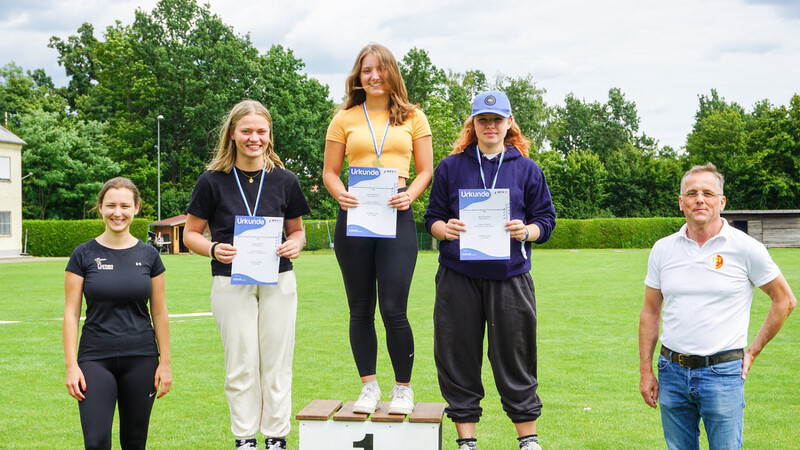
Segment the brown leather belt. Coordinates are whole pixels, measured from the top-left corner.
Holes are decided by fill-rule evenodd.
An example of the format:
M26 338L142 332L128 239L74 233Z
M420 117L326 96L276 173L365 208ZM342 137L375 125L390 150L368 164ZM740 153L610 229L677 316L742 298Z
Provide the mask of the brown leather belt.
M707 367L716 364L742 359L744 355L744 349L731 350L707 356L703 356L683 354L675 352L667 348L662 345L660 352L661 355L685 368L696 368Z

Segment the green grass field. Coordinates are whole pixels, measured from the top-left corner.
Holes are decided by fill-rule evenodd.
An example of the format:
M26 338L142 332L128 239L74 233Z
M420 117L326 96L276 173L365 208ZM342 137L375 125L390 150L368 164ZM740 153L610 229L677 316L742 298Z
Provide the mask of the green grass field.
M638 392L638 316L642 301L648 251L579 250L540 250L533 254L539 321L538 333L540 393L545 406L537 428L545 449L618 448L664 448L659 414L645 405ZM77 406L62 383L64 374L60 319L63 314L63 260L0 264L0 321L20 321L0 324L0 378L6 387L0 392L0 448L70 449L83 447ZM171 319L173 387L169 394L156 402L151 420L149 447L155 449L195 448L212 449L231 448L233 441L223 387L223 357L220 338L211 316L184 316ZM295 413L313 399L354 400L361 387L348 345L346 301L338 268L332 252L306 252L294 263L300 290L294 370L293 409ZM800 429L795 423L800 411L797 376L800 360L796 346L800 339L800 321L795 313L754 364L746 386L745 448L782 449L800 447ZM412 382L418 402L441 402L432 355L433 278L437 267L437 253L423 252L419 256L409 306L409 317L415 334L416 360ZM171 315L209 312L210 271L207 257L179 255L163 257L167 270L167 300ZM486 359L483 373L487 394L478 436L482 449L517 449L514 428L501 409ZM776 249L770 250L796 294L800 294L800 250ZM381 329L377 378L387 395L393 378ZM757 289L750 329L750 340L755 335L769 307L769 299ZM454 449L455 430L451 422L444 420L444 449ZM294 420L289 444L297 445L297 424Z

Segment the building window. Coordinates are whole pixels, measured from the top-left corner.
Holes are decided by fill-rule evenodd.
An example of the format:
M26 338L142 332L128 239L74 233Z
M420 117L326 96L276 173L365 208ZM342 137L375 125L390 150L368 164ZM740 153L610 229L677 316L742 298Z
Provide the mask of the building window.
M0 236L11 236L11 211L0 211Z
M10 157L0 157L0 181L10 181Z

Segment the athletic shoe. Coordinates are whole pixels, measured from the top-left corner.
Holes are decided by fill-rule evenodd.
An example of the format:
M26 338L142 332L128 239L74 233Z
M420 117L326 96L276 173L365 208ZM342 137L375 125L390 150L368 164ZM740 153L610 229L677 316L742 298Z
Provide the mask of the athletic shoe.
M353 406L353 412L357 413L372 414L374 413L380 403L381 393L380 389L376 383L368 383L363 385L361 393L359 397Z
M414 396L413 391L410 386L402 385L397 385L391 390L390 397L392 398L388 412L391 414L411 414L414 408Z
M473 439L463 442L461 442L462 440L461 439L457 439L457 443L459 443L460 442L458 449L459 450L477 450L477 444L475 440Z
M534 441L530 441L520 447L520 450L542 450L542 447L538 444L539 443Z
M266 450L286 450L286 443L285 439L281 438L266 438Z
M256 439L236 439L235 444L236 442L236 450L257 450L257 443Z

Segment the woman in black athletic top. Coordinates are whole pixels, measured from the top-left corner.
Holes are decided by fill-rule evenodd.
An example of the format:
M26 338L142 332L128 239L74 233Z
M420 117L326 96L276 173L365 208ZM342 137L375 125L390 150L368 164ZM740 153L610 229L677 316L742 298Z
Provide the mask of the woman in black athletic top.
M139 191L128 178L117 177L106 182L99 194L97 208L105 223L105 231L98 237L80 245L74 250L66 267L63 336L66 371L65 383L70 394L78 400L85 447L89 449L110 449L112 445L111 435L115 406L119 409L120 444L123 449L145 449L150 414L154 400L169 392L172 382L170 365L169 322L165 298L164 266L155 248L142 242L130 233L130 225L140 206ZM85 320L78 347L78 332L82 300L85 296L87 305Z

